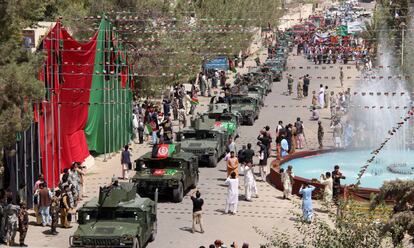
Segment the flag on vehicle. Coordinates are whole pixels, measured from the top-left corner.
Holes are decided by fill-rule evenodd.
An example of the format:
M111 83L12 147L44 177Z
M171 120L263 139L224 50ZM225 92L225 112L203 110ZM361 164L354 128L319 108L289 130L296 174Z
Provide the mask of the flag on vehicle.
M158 158L166 158L170 156L171 156L172 153L175 152L175 144L160 144L159 146L158 144L157 157Z

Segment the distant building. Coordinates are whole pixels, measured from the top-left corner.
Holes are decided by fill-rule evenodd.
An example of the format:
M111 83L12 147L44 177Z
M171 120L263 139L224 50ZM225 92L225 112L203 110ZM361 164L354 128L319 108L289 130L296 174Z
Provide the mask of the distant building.
M23 37L23 46L28 49L32 52L36 51L44 37L55 24L55 22L39 22L34 26L36 27L30 27L23 29L22 33Z

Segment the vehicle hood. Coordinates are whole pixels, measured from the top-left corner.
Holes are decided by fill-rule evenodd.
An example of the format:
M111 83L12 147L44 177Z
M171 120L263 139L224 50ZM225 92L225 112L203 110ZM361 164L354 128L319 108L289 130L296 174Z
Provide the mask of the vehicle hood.
M195 150L212 148L215 149L217 144L217 141L215 140L184 140L179 143L181 143L181 147L183 150L190 149Z
M178 169L144 169L140 171L137 171L135 175L132 179L133 181L136 180L142 181L143 180L162 180L181 179L183 176L183 171L182 171Z
M85 236L101 237L108 236L108 237L128 235L136 236L138 232L139 228L141 228L138 222L133 223L127 222L116 221L106 220L99 221L95 222L92 221L85 224L79 225L77 230L75 231L74 236L81 236L87 237Z

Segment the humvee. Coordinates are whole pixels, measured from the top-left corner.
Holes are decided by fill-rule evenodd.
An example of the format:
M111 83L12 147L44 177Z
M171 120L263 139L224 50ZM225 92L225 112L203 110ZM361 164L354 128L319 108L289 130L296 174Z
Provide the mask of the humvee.
M227 142L230 135L227 130L230 129L234 130L234 128L229 128L225 126L220 122L216 122L208 118L204 115L192 121L192 127L184 128L180 133L183 139L180 142L182 150L196 154L198 157L199 164L205 164L210 167L216 167L218 161L221 157L225 155Z
M136 183L138 192L141 195L147 195L152 193L157 187L159 191L159 194L171 196L173 202L181 202L185 191L190 188L195 188L198 183L199 176L198 165L198 155L181 150L181 146L178 142L177 144L161 144L154 146L152 151L145 154L136 160L135 159L136 169L136 175L130 180Z
M260 110L260 104L257 99L249 96L243 95L233 95L231 96L230 105L230 111L232 112L236 112L241 114L242 118L241 123L249 125L253 125L255 120L258 118Z
M77 212L79 227L69 239L70 247L125 247L140 248L145 246L149 242L154 240L157 232L157 202L158 194L155 192L155 202L148 198L142 198L137 194L136 185L132 183L121 183L106 187L101 187L99 193L99 197L96 197L85 203Z

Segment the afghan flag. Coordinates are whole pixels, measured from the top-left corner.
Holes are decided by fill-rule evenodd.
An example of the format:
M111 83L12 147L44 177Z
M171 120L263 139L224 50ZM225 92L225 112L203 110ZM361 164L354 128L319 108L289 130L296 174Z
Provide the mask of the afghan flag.
M175 144L160 144L159 146L158 144L157 157L158 158L166 158L172 155L175 151Z
M192 97L190 102L192 106L193 105L198 105L199 103L199 102L198 98L194 97Z
M150 124L147 124L145 125L147 130L149 134L151 134L153 130Z
M236 127L235 123L231 122L215 122L215 127L227 129L226 130L231 136L235 131Z

